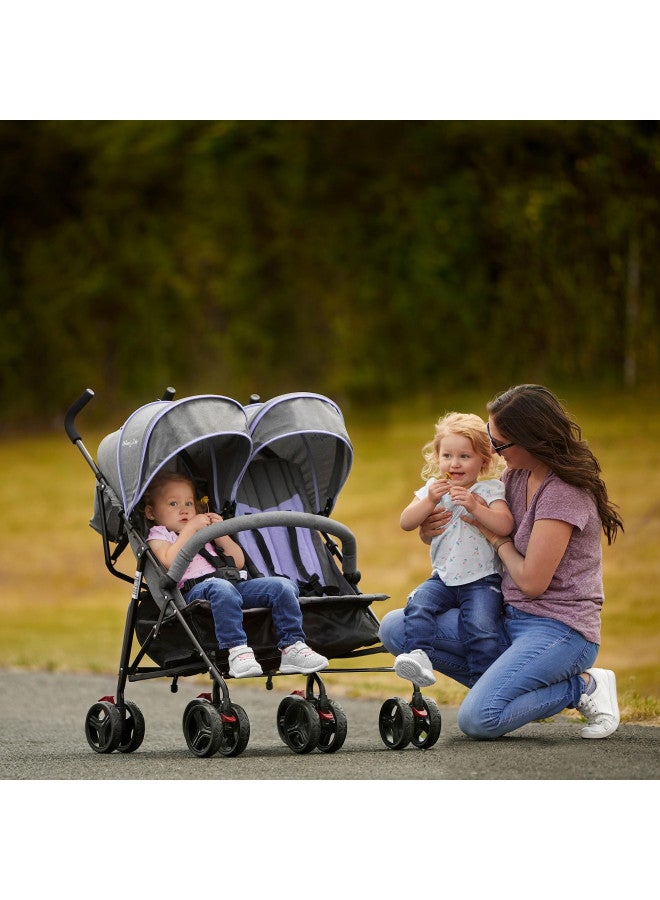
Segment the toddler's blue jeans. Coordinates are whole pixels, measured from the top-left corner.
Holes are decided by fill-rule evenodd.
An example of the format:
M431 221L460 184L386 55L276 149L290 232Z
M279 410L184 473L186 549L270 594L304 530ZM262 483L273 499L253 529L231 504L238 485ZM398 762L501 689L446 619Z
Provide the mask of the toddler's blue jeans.
M433 644L437 617L452 608L459 608L458 635L464 647L469 670L467 684L471 686L509 644L504 635L502 616L503 610L500 575L494 573L464 585L447 585L436 573L410 593L404 612L405 641L404 652L422 648L432 659Z
M510 645L492 664L469 691L458 712L458 725L465 734L476 739L492 739L512 731L534 720L549 717L568 707L576 707L584 688L584 682L580 675L595 662L599 647L566 624L551 618L536 616L505 604L504 627ZM436 618L434 648L430 656L434 669L468 686L469 672L464 644L460 639L458 627L458 610L451 610ZM381 623L380 632L382 642L393 656L403 652L404 636L404 609L396 609L385 615Z

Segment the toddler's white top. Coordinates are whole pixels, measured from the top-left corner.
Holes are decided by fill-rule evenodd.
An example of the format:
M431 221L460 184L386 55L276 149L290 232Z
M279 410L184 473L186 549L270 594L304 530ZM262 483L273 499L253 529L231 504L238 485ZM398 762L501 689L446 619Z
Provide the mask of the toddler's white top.
M464 515L469 515L464 507L454 503L449 494L445 494L437 506L446 508L452 512L452 518L443 533L433 538L430 547L430 553L433 570L445 584L453 586L470 583L493 573L502 574L502 566L498 556L484 535L476 528L460 519ZM505 490L503 482L494 478L476 482L469 490L483 497L489 506L494 500L505 500ZM414 494L421 500L427 498L429 485L438 479L432 478Z

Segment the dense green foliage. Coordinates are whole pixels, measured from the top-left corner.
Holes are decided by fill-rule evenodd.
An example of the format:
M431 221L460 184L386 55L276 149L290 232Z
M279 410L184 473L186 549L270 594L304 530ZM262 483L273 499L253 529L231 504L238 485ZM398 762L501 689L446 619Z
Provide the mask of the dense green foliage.
M0 122L0 348L2 421L6 427L52 422L86 386L102 394L104 409L126 410L155 397L170 383L180 395L199 392L225 393L244 401L253 390L265 397L287 390L318 390L357 406L454 385L483 385L489 393L516 381L607 381L633 387L657 381L659 345L660 130L657 122L152 122L51 122Z

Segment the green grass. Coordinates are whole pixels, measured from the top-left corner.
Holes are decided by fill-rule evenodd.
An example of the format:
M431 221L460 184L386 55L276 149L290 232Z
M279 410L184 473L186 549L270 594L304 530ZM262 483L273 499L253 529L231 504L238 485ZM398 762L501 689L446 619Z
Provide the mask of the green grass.
M13 515L0 546L0 583L2 590L2 615L0 619L0 667L116 673L130 588L105 570L100 536L89 527L95 479L84 459L63 433L7 439L0 442L0 467L5 474L2 499ZM660 422L657 392L641 395L559 391L600 461L611 498L619 504L626 530L611 548L604 543L605 603L599 664L616 670L623 721L660 721L660 608L656 600L660 574ZM356 451L353 468L334 515L356 534L363 592L388 593L391 599L374 607L378 616L403 604L410 589L428 575L428 552L415 535L402 532L398 525L399 515L420 480L421 446L431 437L434 420L449 408L486 414L483 394L456 394L433 401L419 400L404 409L373 410L367 415L346 408L343 412ZM391 674L370 673L346 676L328 674L324 680L335 695L390 695L396 682ZM442 676L428 694L443 704L458 704L466 690ZM86 446L95 458L101 432L85 433L84 413L79 424ZM391 656L365 657L365 666L391 665ZM133 562L127 550L125 570L132 575ZM119 423L109 423L108 432Z

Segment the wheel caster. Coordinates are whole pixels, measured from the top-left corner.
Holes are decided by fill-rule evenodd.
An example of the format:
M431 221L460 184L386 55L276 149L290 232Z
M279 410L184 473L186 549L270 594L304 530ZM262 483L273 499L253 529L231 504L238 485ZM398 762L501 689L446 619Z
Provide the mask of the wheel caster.
M321 728L318 749L325 753L335 753L344 745L348 729L347 718L342 706L333 700L327 700L329 710L324 711L316 704Z
M244 751L249 741L250 733L250 725L247 713L240 705L231 703L227 714L219 710L222 727L222 741L218 752L225 757L232 757L237 756Z
M416 707L413 702L412 707L414 731L411 741L412 745L419 749L428 749L436 743L441 733L441 715L439 707L434 700L422 696L422 707Z
M202 757L209 757L215 754L221 747L224 737L224 727L220 713L212 703L203 699L194 699L187 705L183 715L183 731L188 747L195 756Z
M119 747L122 740L122 720L119 710L116 705L108 700L102 700L92 705L87 713L85 721L85 733L89 744L95 752L105 754L111 753Z
M133 752L139 748L143 741L145 733L145 722L143 714L137 705L131 701L125 701L124 706L125 714L122 726L122 739L117 749L123 753L129 753Z
M309 753L318 746L321 735L321 724L317 710L313 703L299 696L291 695L284 698L279 705L277 713L277 725L278 733L283 742L294 752L300 754Z
M379 715L379 727L381 738L387 748L395 750L402 749L409 744L413 737L415 728L413 712L409 704L400 698L392 698L384 702Z

